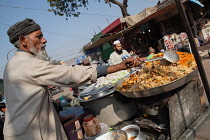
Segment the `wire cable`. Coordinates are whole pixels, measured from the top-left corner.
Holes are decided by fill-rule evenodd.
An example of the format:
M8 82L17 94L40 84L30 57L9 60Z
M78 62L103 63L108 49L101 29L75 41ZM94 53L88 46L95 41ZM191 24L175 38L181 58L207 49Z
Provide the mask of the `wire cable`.
M59 33L46 31L43 30L43 32L45 32L55 34L61 35L74 37L79 38L88 39L92 39L90 38L77 36L66 34ZM13 26L8 24L3 23L0 23L0 24L9 26Z
M79 43L84 40L80 40L72 43L66 43L62 45L63 46L64 46L64 45L68 47L67 44L71 44L71 45ZM61 48L61 47L60 45L58 48L53 48L48 50L50 51L47 52L51 52L60 48ZM66 47L63 47L62 46L62 50L64 48ZM76 50L78 49L73 49Z
M71 35L59 33L54 32L44 31L45 32L49 33L62 35L74 37L87 39L91 39L92 38L83 37Z
M65 56L57 57L57 59L59 58L63 58L73 55L71 54L76 54L74 53L66 55ZM77 56L81 56L83 55L79 55ZM75 58L74 56L73 58ZM70 59L72 59L71 57Z
M4 7L15 8L23 9L36 10L46 11L51 12L50 10L44 9L28 8L24 7L8 6L4 5L0 5L0 6ZM115 17L120 17L118 16L106 15L98 14L84 13L79 13L82 14L93 15L102 16Z
M10 26L12 25L1 23L0 24Z
M81 49L80 49L73 50L73 51L71 50L71 51L68 51L61 54L58 54L51 57L61 56L60 55L66 54L66 53L68 54L69 52L74 52ZM73 53L69 54L70 56ZM73 54L74 54L74 53Z

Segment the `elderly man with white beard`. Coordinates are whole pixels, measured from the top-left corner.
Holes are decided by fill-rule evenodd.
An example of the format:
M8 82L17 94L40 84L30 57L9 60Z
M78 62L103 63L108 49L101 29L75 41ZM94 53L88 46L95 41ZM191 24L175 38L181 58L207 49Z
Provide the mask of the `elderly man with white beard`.
M6 103L6 111L4 127L4 136L5 140L67 140L67 137L63 129L57 114L51 101L47 88L47 86L58 86L75 87L80 86L90 81L95 83L97 77L104 76L109 73L115 72L120 70L127 69L127 63L132 67L140 65L140 61L131 57L121 63L113 66L105 66L97 67L96 65L88 66L74 66L52 65L48 60L49 58L45 50L47 40L43 36L40 26L31 19L27 18L25 20L18 22L9 28L7 32L10 41L17 49L15 55L8 63L5 68L4 75L4 84Z

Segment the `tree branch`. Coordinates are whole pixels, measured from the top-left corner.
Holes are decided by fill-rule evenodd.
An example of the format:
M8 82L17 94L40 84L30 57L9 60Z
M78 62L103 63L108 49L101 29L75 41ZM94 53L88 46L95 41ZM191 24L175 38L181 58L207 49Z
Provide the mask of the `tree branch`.
M128 5L127 4L128 0L123 0L123 3L121 3L115 0L106 0L104 1L108 1L119 6L122 12L123 17L129 16L131 15L127 13L127 9Z
M119 7L123 7L123 4L115 0L109 0L110 2L119 6Z
M127 7L128 7L127 2L129 1L127 0L123 0L123 5Z

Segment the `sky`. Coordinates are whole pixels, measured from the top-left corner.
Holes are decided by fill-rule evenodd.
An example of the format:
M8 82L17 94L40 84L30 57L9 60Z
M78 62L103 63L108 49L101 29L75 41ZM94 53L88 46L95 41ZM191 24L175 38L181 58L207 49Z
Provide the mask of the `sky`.
M17 22L24 20L26 18L30 18L40 25L45 38L47 39L47 45L46 49L50 57L52 57L52 60L62 60L66 61L81 55L80 50L82 50L83 46L90 42L93 37L95 33L98 33L118 18L122 16L120 8L117 6L112 4L111 7L102 0L99 3L98 0L89 0L89 3L86 8L80 8L78 12L84 13L77 17L71 17L66 20L66 17L56 16L52 12L48 12L47 9L51 9L47 0L1 0L0 3L0 78L3 78L3 74L4 68L10 58L11 59L13 57L16 50L14 46L10 42L7 33L8 28ZM159 0L128 0L128 14L133 15L138 14L146 8L155 6ZM117 0L121 2L124 0Z

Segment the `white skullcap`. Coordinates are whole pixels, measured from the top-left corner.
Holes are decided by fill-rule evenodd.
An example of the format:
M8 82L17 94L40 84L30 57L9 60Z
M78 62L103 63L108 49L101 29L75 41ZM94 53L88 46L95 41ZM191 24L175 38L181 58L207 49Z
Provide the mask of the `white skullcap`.
M161 52L164 52L166 50L162 49L161 48Z
M113 44L115 45L121 42L118 40L116 40L116 42L115 40Z

